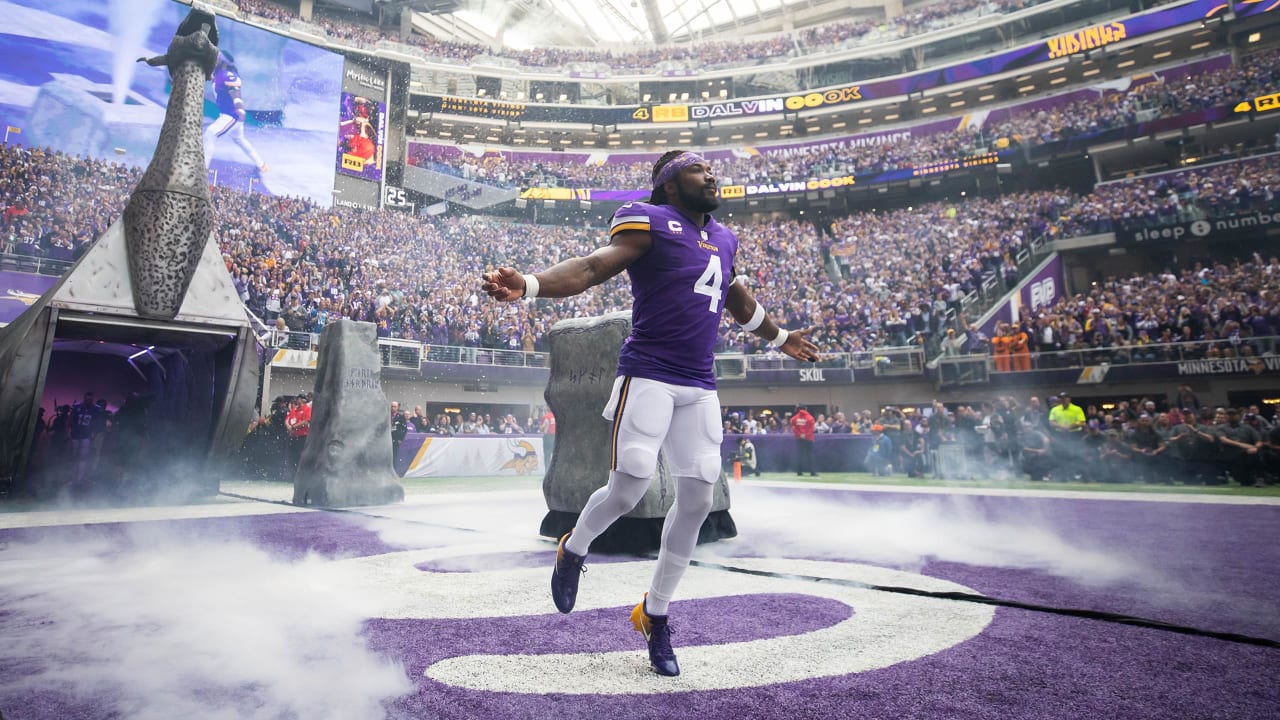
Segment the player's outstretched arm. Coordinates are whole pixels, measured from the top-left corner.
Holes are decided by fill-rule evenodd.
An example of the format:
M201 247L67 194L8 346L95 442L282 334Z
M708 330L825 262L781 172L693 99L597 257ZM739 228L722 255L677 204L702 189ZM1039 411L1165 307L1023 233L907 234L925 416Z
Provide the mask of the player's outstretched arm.
M821 359L818 347L808 340L807 336L816 328L788 331L778 326L745 286L745 281L739 278L730 285L725 305L736 322L745 329L762 338L785 354L800 361L813 362Z
M525 275L510 267L500 267L494 271L483 273L481 289L492 298L501 302L513 301L523 297L567 297L578 294L613 277L627 268L649 250L652 241L648 232L624 231L615 234L609 245L599 248L586 256L568 259L538 273Z

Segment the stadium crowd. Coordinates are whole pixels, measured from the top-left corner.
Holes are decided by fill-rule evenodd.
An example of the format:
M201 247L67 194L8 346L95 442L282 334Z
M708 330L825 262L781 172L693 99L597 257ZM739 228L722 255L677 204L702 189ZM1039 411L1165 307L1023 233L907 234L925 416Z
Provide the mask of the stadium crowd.
M877 474L958 478L1013 479L1028 477L1033 481L1138 482L1157 484L1227 484L1229 480L1246 487L1280 482L1280 415L1267 406L1204 407L1189 386L1179 386L1171 405L1164 396L1077 405L1069 392L1043 399L1032 395L1023 405L1014 396L1001 396L974 404L945 405L936 401L926 407L894 407L845 413L834 407L814 419L815 434L862 434L874 437L873 445L862 460L862 469ZM762 412L721 409L724 432L744 435L791 434L792 409L768 409Z
M718 162L717 169L722 185L772 183L845 175L868 176L905 168L914 168L1020 145L1037 146L1138 123L1140 117L1148 120L1181 115L1198 110L1235 105L1238 101L1267 93L1280 84L1280 51L1269 51L1242 58L1235 66L1188 74L1150 75L1126 90L1089 93L1070 92L1042 99L1024 109L1013 108L1009 117L983 125L923 134L918 128L892 141L863 144L818 143L813 149L795 149L784 155L766 151ZM616 189L646 186L651 162L595 163L586 155L569 155L553 163L536 153L486 151L482 156L455 152L445 147L420 144L421 157L443 171L506 187L556 187Z
M562 258L589 252L603 235L592 227L535 225L481 217L420 218L401 213L322 208L302 200L236 192L217 186L213 194L223 255L241 298L264 321L285 332L316 333L331 319L346 317L376 322L381 336L414 339L426 344L543 351L545 331L562 318L598 314L627 306L622 277L574 298L502 305L482 302L474 283L479 270L501 263L528 268L547 267ZM828 235L799 220L760 218L745 223L726 218L742 239L740 272L747 274L758 297L789 327L819 326L814 339L825 352L854 352L911 344L940 349L950 327L965 341L945 345L959 353L986 352L991 340L968 328L959 300L992 276L1009 288L1018 279L1012 256L1041 234L1053 236L1074 226L1084 200L1065 192L1037 191L836 218ZM1101 343L1159 340L1165 327L1145 327L1146 318L1186 315L1192 339L1221 340L1278 333L1279 278L1276 261L1250 261L1109 281L1041 318L1026 319L1031 351L1076 349ZM15 252L78 255L120 212L138 171L46 150L6 146L0 150L0 197L4 235ZM765 352L756 338L725 321L720 351ZM1271 186L1280 168L1270 159L1225 165L1254 178L1263 166ZM1110 185L1108 192L1128 187L1135 203L1147 197L1147 182ZM1108 330L1088 332L1094 309L1106 314ZM1168 328L1175 338L1188 331L1179 326Z
M1274 354L1280 330L1280 259L1274 256L1267 259L1256 253L1250 258L1219 258L1210 263L1195 262L1191 267L1126 277L1109 277L1086 292L1062 298L1051 307L1024 314L1018 323L999 327L994 338L979 340L976 352L990 351L995 370L1006 372L1050 367L1231 358L1251 359ZM1051 353L1033 358L1030 353Z
M495 48L485 44L444 40L414 33L401 40L398 23L387 33L370 24L364 24L317 8L310 22L332 37L370 48L385 40L409 43L428 58L467 62L486 56L509 59L526 68L557 68L572 65L599 65L622 71L651 71L660 64L673 62L698 68L755 65L774 59L892 40L945 28L986 15L1010 13L1048 0L940 0L907 7L898 17L834 23L747 40L724 42L675 43L661 46L632 46L617 50L581 47ZM234 0L242 13L279 25L304 24L295 11L267 0Z

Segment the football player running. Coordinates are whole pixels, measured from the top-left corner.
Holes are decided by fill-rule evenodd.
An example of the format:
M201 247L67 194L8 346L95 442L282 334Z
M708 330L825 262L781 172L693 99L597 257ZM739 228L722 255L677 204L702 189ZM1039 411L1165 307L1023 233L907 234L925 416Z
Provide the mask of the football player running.
M591 495L574 528L560 540L551 586L554 604L562 614L572 611L587 553L592 541L643 498L663 449L676 483L676 500L665 518L657 562L649 590L630 615L635 628L646 636L651 666L661 675L676 676L680 671L671 643L667 610L695 549L699 530L711 508L714 484L720 475L722 430L713 367L713 352L723 311L727 309L738 324L794 359L811 362L819 359L818 348L806 337L812 330L788 331L777 326L733 270L738 238L710 214L719 206L716 179L709 162L696 153L672 150L654 164L650 202L626 203L612 217L609 244L583 257L569 259L536 273L525 274L506 266L484 274L482 289L496 301L509 302L524 298L573 296L627 270L633 295L632 330L620 349L617 379L602 415L613 423L610 473L607 484Z

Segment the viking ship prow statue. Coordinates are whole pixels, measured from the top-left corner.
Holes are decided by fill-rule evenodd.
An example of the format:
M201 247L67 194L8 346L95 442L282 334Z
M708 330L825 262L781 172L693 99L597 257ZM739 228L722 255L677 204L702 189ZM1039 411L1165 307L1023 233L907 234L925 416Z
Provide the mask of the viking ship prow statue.
M185 464L184 479L216 492L221 467L230 467L254 408L260 371L259 352L247 315L216 243L212 243L214 216L202 142L204 93L220 54L214 14L193 8L178 28L165 54L140 61L168 69L171 79L170 96L155 152L118 223L113 224L37 302L0 332L0 496L14 486L38 495L46 482L38 468L28 473L37 419L53 354L60 353L59 340L105 339L119 346L156 347L167 356L144 368L149 374L148 392L160 399L151 407L151 421L172 431L156 435L154 457ZM152 467L156 476L174 476Z
M123 215L133 296L139 314L148 318L173 319L179 311L214 225L214 221L202 140L203 102L206 81L211 78L218 56L218 37L213 14L194 7L176 31L165 55L138 60L154 67L168 67L173 85L156 151L140 182L131 195Z

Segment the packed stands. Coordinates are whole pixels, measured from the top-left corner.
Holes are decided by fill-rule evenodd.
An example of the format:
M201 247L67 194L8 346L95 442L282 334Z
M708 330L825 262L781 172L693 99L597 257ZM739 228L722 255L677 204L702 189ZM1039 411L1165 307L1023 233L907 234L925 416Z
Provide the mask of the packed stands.
M1036 358L1038 367L1051 367L1069 363L1080 364L1149 362L1258 357L1275 352L1275 340L1280 334L1280 259L1256 254L1251 257L1198 262L1189 267L1106 279L1083 293L1063 298L1051 308L1024 317L1009 333L1026 332L1031 353L1064 353ZM1085 363L1065 354L1085 353Z
M775 59L887 41L954 26L958 23L987 15L1009 13L1036 5L1040 0L942 0L910 7L899 17L884 20L833 23L799 31L739 42L706 42L630 48L618 51L589 48L542 47L529 49L495 48L481 44L449 41L413 34L406 40L427 57L454 62L469 62L484 56L507 58L529 68L558 68L573 64L601 64L614 70L651 71L658 63L676 61L703 68L755 65ZM384 34L377 28L317 12L311 22L333 38L371 47L385 40L399 40L398 34ZM235 0L241 11L262 20L285 25L302 22L293 11L267 0Z
M544 332L560 318L601 313L628 305L622 277L575 298L503 305L484 302L477 289L479 273L499 263L541 269L565 258L587 252L604 240L599 228L535 225L478 217L425 219L405 214L317 207L307 201L213 189L223 253L242 298L253 312L281 328L314 333L335 317L376 321L382 336L408 338L431 344L541 350ZM811 223L763 218L746 225L730 223L742 238L739 271L749 275L755 292L789 327L820 326L815 339L826 352L848 352L926 342L955 318L959 298L993 275L1010 288L1017 278L1012 258L1035 238L1060 234L1084 226L1078 218L1100 202L1063 192L1038 191L874 213L859 213L835 220L829 234L820 235ZM0 193L5 233L13 253L76 255L117 217L139 172L118 165L7 145L0 152ZM1183 179L1212 184L1211 198L1219 197L1217 187L1246 182L1274 188L1279 165L1275 155L1252 161L1229 163ZM1265 273L1241 276L1268 293L1232 297L1244 307L1254 303L1269 318L1278 313L1274 264ZM1149 195L1149 180L1103 186L1112 204L1140 203ZM725 321L721 350L758 353L761 344ZM1120 309L1132 304L1127 296L1107 300ZM1246 292L1235 282L1229 292Z
M1237 101L1270 92L1280 85L1280 52L1271 51L1242 58L1237 66L1199 70L1197 65L1150 75L1124 92L1073 91L1034 102L1027 108L993 112L994 119L983 127L922 134L919 129L893 142L837 147L826 143L781 157L775 154L758 154L717 162L716 169L722 184L785 182L813 177L860 176L958 159L1000 147L1037 146L1135 124L1139 121L1182 115L1197 110L1234 105ZM650 161L589 163L586 155L567 155L565 159L551 164L536 153L486 151L481 157L445 146L420 143L421 158L436 169L503 187L631 188L648 186Z

